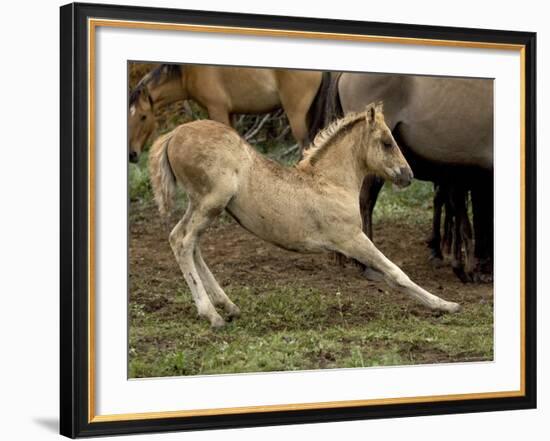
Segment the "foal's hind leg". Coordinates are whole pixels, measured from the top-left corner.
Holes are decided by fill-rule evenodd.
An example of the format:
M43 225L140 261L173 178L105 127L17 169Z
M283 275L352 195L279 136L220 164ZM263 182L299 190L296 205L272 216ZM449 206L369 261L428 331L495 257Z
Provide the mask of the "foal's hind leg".
M218 283L204 261L200 249L200 244L197 244L194 249L194 253L195 265L200 278L204 285L211 302L217 307L222 306L227 313L230 319L238 317L240 314L240 310L228 297ZM193 209L191 200L189 204L183 218L181 219L178 233L181 237L185 237L186 227Z
M338 251L361 262L377 271L386 283L395 289L414 298L429 308L435 310L439 310L447 312L456 312L460 310L460 306L456 303L446 301L430 293L411 281L409 277L396 265L383 255L363 232L357 231L350 235L340 237L347 237L345 241L334 244Z
M196 267L194 256L195 249L198 245L198 241L201 233L203 232L213 219L211 206L208 210L205 206L200 206L196 209L190 208L184 217L174 228L170 235L170 243L184 277L191 291L199 316L208 319L212 327L217 328L222 327L225 323L224 319L220 316L210 301Z
M201 254L200 247L196 246L194 256L196 265L201 278L211 299L216 307L222 306L228 315L229 319L239 317L240 313L240 309L232 302L220 286L203 259Z

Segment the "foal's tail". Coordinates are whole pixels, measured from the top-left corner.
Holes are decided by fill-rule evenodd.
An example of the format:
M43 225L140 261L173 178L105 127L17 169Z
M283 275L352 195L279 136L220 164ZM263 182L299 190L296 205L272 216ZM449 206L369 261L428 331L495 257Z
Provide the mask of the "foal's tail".
M176 188L176 179L168 159L167 150L168 145L173 135L172 131L156 139L150 150L149 157L149 170L150 178L155 200L159 209L160 214L164 218L168 217L173 207L173 201Z

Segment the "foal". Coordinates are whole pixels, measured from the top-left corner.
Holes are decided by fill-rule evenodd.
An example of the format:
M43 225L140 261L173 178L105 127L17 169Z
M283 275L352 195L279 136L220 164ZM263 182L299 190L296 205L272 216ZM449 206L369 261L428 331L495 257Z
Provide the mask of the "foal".
M200 316L209 320L212 327L221 327L226 323L214 307L222 307L230 318L239 316L239 309L227 296L203 261L199 247L199 238L213 220L225 210L242 226L259 237L288 250L306 253L330 251L342 253L367 265L393 288L414 298L431 309L452 312L458 311L461 307L431 294L411 281L408 276L377 249L363 232L359 203L359 194L363 179L368 172L377 174L401 186L411 184L412 172L385 123L381 106L371 104L362 112L349 114L333 123L318 134L302 160L295 167L285 167L258 154L228 126L209 120L197 121L182 125L156 141L150 152L150 174L156 201L163 216L169 213L176 184L181 184L188 194L189 204L186 213L170 233L170 244L191 292Z

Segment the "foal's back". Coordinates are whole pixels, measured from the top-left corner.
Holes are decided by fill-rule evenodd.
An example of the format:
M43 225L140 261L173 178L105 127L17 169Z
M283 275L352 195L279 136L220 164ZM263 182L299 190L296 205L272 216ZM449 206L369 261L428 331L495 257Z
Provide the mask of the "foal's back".
M263 239L276 244L284 248L303 251L316 251L318 245L314 232L318 227L316 220L316 213L320 208L318 191L315 186L314 177L294 167L285 167L259 154L231 128L223 124L209 120L201 120L182 125L175 129L168 141L167 154L170 167L177 180L184 188L191 202L195 205L202 205L206 199L213 213L217 214L225 209L245 228Z

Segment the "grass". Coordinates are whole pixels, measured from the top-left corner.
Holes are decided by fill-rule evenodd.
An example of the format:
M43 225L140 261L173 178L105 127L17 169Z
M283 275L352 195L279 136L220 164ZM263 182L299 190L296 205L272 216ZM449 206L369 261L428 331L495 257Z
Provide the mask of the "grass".
M171 308L181 312L168 318L162 311L151 314L145 313L143 304L135 303L131 305L130 349L129 376L133 378L251 372L402 365L460 360L486 360L492 358L492 306L487 304L471 307L457 315L417 315L386 299L381 299L378 305L369 304L340 293L323 293L306 287L273 285L260 287L236 287L228 290L228 295L240 305L244 317L220 331L210 330L204 321L196 317L190 293L184 288L177 295Z
M388 220L403 221L418 225L429 223L431 221L433 202L433 184L429 182L414 180L410 186L404 189L395 189L392 184L386 183L381 191L374 210L373 221L375 222Z
M148 158L148 151L145 151L140 155L138 164L130 164L128 175L128 184L130 201L135 202L148 202L152 201L153 197L147 166Z

